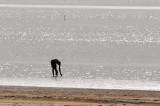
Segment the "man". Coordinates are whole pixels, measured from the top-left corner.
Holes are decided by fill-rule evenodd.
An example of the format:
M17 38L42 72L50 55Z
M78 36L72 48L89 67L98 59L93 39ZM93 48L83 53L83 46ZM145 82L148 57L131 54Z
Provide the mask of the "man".
M62 76L61 71L61 67L60 69L61 63L58 59L55 59L51 60L51 63L53 76L54 78L54 69L56 73L56 78L58 76L57 65L58 63L59 67L59 71L61 76Z

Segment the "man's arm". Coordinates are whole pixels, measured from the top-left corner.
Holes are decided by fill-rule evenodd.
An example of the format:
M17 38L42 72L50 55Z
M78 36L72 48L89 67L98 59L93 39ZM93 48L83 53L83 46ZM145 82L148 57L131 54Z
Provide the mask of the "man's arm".
M59 67L59 71L61 76L62 76L61 71L61 63L60 61Z

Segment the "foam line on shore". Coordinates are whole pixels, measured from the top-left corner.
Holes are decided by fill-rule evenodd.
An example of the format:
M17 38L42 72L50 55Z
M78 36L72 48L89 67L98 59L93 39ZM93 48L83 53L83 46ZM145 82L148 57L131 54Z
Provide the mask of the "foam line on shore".
M124 10L122 9L127 10L160 10L160 7L143 6L90 6L84 5L86 6L82 5L84 6L80 5L29 5L13 4L0 4L0 8L8 8L6 7L11 8L57 8L72 9L116 9L120 10L118 9Z

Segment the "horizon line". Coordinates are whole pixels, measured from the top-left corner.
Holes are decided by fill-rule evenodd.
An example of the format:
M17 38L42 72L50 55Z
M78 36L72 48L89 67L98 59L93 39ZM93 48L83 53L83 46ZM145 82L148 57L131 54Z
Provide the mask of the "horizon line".
M29 5L13 4L0 4L0 8L8 8L6 7L11 8L57 8L64 9L62 8L67 9L111 9L116 10L114 9L119 9L124 10L122 9L126 10L124 9L131 10L160 10L160 7L148 6L94 6L84 5L86 6L82 5Z

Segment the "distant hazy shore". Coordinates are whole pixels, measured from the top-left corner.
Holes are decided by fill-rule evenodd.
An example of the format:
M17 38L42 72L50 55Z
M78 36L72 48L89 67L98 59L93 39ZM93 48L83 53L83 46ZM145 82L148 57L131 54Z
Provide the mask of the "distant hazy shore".
M52 104L62 104L62 103L71 105L76 104L76 105L81 104L81 105L86 104L90 105L91 104L95 105L100 104L108 104L110 103L119 104L119 106L123 104L129 104L132 106L136 106L137 104L141 104L145 106L151 106L148 104L154 104L154 106L159 105L160 103L160 92L158 91L148 91L142 90L144 91L136 90L121 90L101 89L89 89L69 88L63 88L43 87L30 87L10 86L0 86L0 104L15 103L28 104L26 103L41 104L45 104L43 105Z
M46 1L42 0L33 0L35 1L31 0L1 0L0 3L1 4L40 4L45 5L43 4L48 5L48 4L53 5L92 5L107 6L112 6L110 5L115 6L159 6L160 1L158 0L119 0L121 1L117 0L80 0L82 1L78 0L44 0Z

